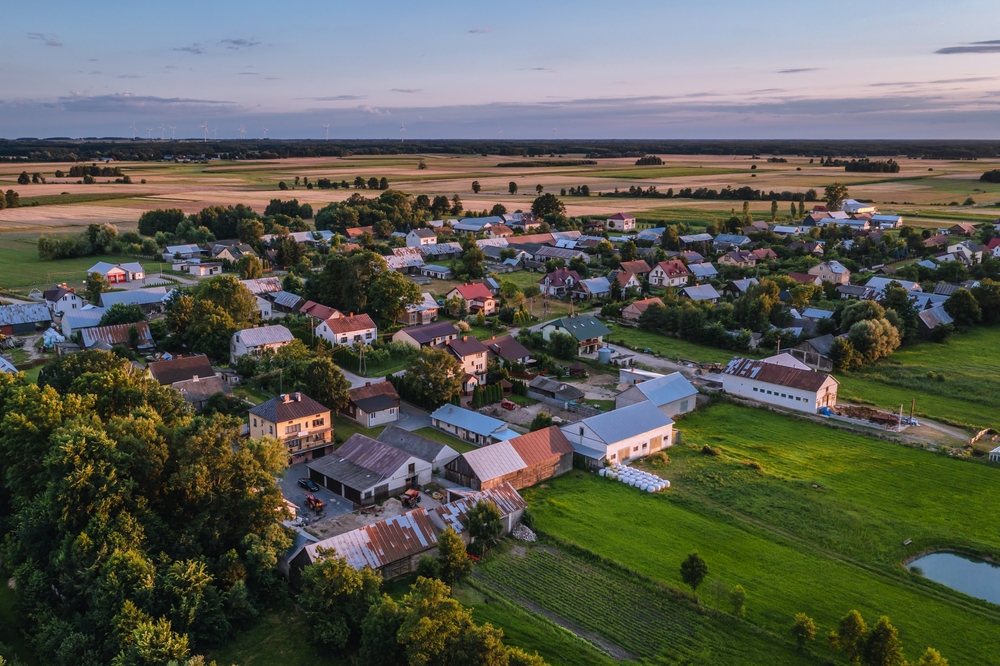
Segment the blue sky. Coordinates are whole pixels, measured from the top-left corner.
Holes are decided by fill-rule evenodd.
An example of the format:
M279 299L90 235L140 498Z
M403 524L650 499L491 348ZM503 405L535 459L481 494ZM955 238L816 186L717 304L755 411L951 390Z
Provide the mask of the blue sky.
M8 2L0 26L0 136L129 136L134 122L141 137L175 126L177 138L201 136L204 122L222 138L236 138L241 124L249 137L300 138L322 138L329 123L331 138L399 138L401 124L410 138L565 138L1000 138L1000 5L994 0L888 0L724 2L720 0L640 2L393 2L371 3L180 1L170 3Z

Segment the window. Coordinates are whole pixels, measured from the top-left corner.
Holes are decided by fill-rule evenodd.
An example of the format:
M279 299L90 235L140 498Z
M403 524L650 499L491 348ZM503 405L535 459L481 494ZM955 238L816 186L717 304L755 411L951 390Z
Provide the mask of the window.
M415 463L410 463L408 466L408 474L413 475L415 472Z
M579 429L579 433L582 437L584 434L584 428L581 426Z
M341 341L342 344L346 344L348 341L348 337L346 336L342 336Z
M771 390L767 390L767 394L770 395L772 395L772 391Z
M364 494L364 498L367 499L371 498L372 496L372 491L368 491Z
M372 339L372 334L371 332L368 332L365 334L365 338L369 340Z
M758 388L754 387L753 390L753 392L758 392Z
M254 417L253 422L254 427L258 426L257 425L257 419L255 418Z
M640 447L637 446L633 447L633 452L638 452L639 448Z
M302 443L302 439L293 439L295 440L290 440L287 442L287 446L291 449L292 448L300 447Z
M688 409L688 405L690 403L686 400L685 400L680 403L680 411L685 413Z
M299 432L301 429L301 424L292 424L294 425L289 425L285 427L285 434L289 434Z
M274 434L274 432L273 425L269 425L268 428L269 428L269 432L270 434Z
M317 418L319 419L314 419L312 422L312 426L315 427L320 427L325 425L325 419L323 418Z

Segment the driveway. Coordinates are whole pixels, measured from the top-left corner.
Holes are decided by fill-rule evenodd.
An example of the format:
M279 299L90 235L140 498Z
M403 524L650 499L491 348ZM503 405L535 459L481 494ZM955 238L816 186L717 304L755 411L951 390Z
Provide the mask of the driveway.
M393 424L403 429L411 432L425 427L431 426L431 420L428 413L408 403L401 403L400 411L401 415L401 419Z
M285 499L297 506L300 514L308 513L312 515L305 505L305 497L308 491L298 485L298 479L309 476L308 470L305 463L299 463L288 468L284 476L279 479L279 486ZM320 486L319 490L312 494L327 504L325 511L327 517L337 516L352 511L354 507L352 503Z

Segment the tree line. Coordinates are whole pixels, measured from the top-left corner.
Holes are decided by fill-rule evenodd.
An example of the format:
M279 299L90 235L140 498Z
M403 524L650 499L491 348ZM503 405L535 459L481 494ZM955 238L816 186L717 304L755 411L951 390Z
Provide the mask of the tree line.
M726 187L720 190L702 187L697 189L689 187L681 188L675 192L673 188L669 188L666 192L660 192L654 185L644 190L640 187L630 186L629 191L619 191L617 187L613 193L601 193L601 196L622 197L681 198L697 199L730 200L742 200L746 201L763 200L792 201L817 201L817 192L813 189L808 189L805 193L786 191L765 191L744 186L739 188Z

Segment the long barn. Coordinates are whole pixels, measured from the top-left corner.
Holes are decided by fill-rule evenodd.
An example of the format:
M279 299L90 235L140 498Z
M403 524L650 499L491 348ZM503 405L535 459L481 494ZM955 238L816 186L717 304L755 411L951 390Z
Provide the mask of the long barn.
M467 452L445 465L445 477L451 481L475 490L485 490L509 483L516 489L527 487L570 471L573 463L573 446L557 426L547 428Z

